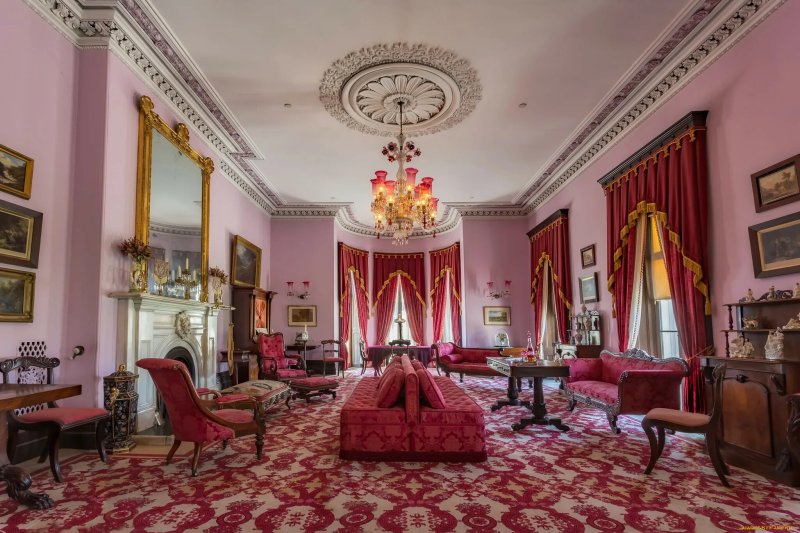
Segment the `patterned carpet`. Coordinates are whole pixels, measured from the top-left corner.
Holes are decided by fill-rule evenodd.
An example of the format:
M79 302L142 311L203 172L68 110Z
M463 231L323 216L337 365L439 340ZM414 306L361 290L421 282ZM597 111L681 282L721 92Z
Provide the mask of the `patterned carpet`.
M309 405L299 401L289 413L282 407L271 416L262 462L255 461L253 438L240 439L223 451L218 444L204 450L199 476L190 477L188 446L171 466L163 466L163 455L116 454L104 465L92 454L83 454L61 463L66 483L56 485L45 468L34 475L35 488L51 495L57 505L49 511L28 510L4 497L0 499L0 530L97 531L385 531L539 531L546 532L613 531L672 532L741 531L764 525L790 532L800 524L800 492L732 467L732 490L722 488L702 447L702 441L672 436L652 476L642 475L649 451L637 419L622 417L622 435L612 435L602 412L580 407L572 414L565 412L565 401L554 388L547 392L550 412L560 413L573 430L563 434L551 428L529 427L516 434L509 425L525 413L522 408L507 408L492 414L488 407L504 393L505 381L499 378L467 378L462 386L486 411L490 460L480 464L346 462L338 459L338 412L359 377L348 372L336 401L315 399Z

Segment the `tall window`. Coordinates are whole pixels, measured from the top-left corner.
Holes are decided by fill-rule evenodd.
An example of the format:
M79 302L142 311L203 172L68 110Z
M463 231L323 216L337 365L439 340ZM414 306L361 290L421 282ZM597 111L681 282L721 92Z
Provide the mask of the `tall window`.
M643 258L641 314L638 339L635 345L653 355L661 357L681 357L681 351L673 305L664 259L661 236L656 220L652 217L647 217L644 235L646 239Z
M445 286L445 309L443 321L442 342L454 342L453 322L452 317L451 294L450 277L449 275L445 277L446 288Z
M358 317L358 307L356 294L355 276L351 271L349 274L350 286L350 292L351 296L350 301L351 312L350 316L351 324L350 347L351 360L353 365L359 365L362 363L359 342L364 337L366 332L362 333L360 329Z
M404 321L402 325L402 338L412 340L412 343L416 343L416 340L412 338L402 289L402 280L398 280L397 287L397 292L395 300L395 307L389 334L389 341L400 339L400 325L395 320L400 316Z
M542 315L540 318L540 338L533 341L541 343L541 347L533 346L541 350L541 355L552 355L554 352L554 343L560 342L555 307L555 303L554 284L552 278L552 273L549 263L545 263L543 271L543 280L542 289L544 292L544 297L542 303Z

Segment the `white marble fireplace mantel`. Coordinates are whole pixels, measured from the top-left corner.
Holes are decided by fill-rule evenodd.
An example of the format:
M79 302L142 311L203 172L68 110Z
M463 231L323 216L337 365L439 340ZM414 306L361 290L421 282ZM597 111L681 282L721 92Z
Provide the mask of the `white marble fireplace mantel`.
M116 292L108 295L118 301L117 324L117 364L125 364L128 369L139 374L137 389L139 394L137 426L138 431L153 427L156 398L154 385L148 372L137 370L136 361L146 358L164 358L171 349L179 347L185 348L191 354L196 374L196 387L216 387L217 317L221 308L208 303L134 292Z

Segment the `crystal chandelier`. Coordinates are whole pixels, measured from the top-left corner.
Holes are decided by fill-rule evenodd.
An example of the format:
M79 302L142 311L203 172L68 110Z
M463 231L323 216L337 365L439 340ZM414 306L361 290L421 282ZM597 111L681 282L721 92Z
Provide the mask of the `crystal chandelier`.
M404 164L421 155L421 150L411 141L407 141L403 131L403 110L404 100L400 97L396 102L399 106L398 121L401 129L396 142L391 142L382 148L382 153L389 162L398 162L398 168L395 180L386 180L387 172L383 170L375 171L376 178L371 179L373 200L370 207L375 219L375 229L379 238L382 233L390 234L395 245L407 244L408 240L414 229L415 224L426 231L431 230L435 233L438 198L432 197L432 188L433 178L429 177L422 178L421 182L415 186L417 168L404 168Z

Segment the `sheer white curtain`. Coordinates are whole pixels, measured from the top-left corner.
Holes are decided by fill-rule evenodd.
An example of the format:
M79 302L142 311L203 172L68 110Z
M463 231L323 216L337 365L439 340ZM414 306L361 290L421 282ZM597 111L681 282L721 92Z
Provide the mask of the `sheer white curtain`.
M558 334L558 318L555 311L555 301L554 284L552 278L552 272L548 263L544 262L543 283L542 289L545 297L542 300L542 307L540 321L540 339L536 340L541 349L541 355L553 356L553 343L559 341Z
M453 342L454 340L452 315L451 298L450 276L445 276L445 308L443 324L442 337L442 342Z
M362 364L359 340L365 337L365 333L361 333L358 318L358 310L356 298L352 297L350 300L351 304L351 324L350 347L351 360L353 366L361 365ZM356 288L354 276L351 271L349 275L350 285L350 295L356 295Z

